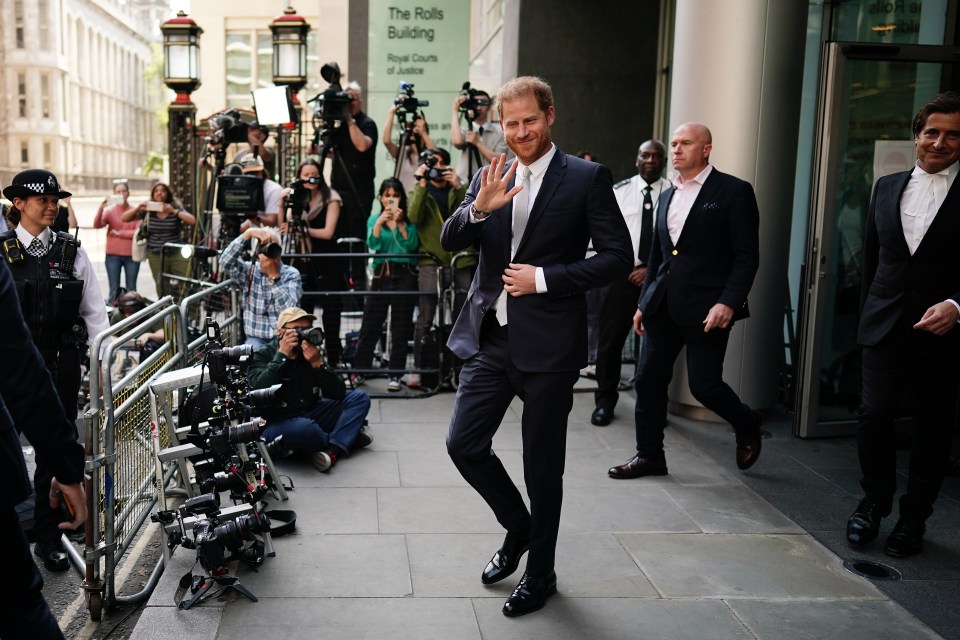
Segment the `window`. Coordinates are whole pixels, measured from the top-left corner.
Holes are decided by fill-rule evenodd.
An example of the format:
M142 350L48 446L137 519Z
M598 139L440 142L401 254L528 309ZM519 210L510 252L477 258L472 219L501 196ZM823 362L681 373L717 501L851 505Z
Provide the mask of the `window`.
M43 118L51 118L51 104L50 81L50 76L44 73L41 77L41 110Z
M226 37L226 107L231 108L249 108L251 101L250 93L253 81L253 61L252 38L250 32L227 32Z
M20 117L27 117L26 81L25 74L21 72L17 74L18 82L18 112Z
M44 141L43 146L43 150L44 166L48 167L52 165L52 147L50 141Z
M14 14L15 34L16 48L21 49L25 48L24 37L24 9L22 0L14 0Z
M48 0L38 0L37 6L38 8L38 15L37 22L39 38L39 47L41 51L45 51L49 49L49 23Z
M29 167L29 156L28 143L25 141L21 141L20 146L20 153L21 167L25 168Z

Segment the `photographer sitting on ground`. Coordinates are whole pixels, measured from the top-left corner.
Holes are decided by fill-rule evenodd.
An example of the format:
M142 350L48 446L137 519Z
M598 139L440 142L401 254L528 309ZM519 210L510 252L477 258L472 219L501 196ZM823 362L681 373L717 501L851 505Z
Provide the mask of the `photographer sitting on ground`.
M437 304L438 278L443 267L444 278L443 287L449 286L450 271L453 255L442 248L440 241L440 234L444 221L461 205L468 185L461 182L458 175L449 167L450 155L445 149L435 147L428 150L415 175L417 182L410 195L408 217L417 227L420 243L418 251L433 256L420 258L418 281L418 290L428 294L420 297L419 312L414 335L414 368L422 368L421 356L424 338L433 322ZM456 318L471 283L477 260L471 257L457 261L453 276L457 292L451 317ZM412 373L407 376L408 387L420 387L420 374Z
M262 432L262 438L273 445L274 456L295 453L308 454L312 465L322 472L329 470L339 459L347 457L352 450L368 446L373 438L364 431L363 424L370 407L370 400L366 393L356 390L346 391L343 380L325 362L322 351L317 345L322 343L322 332L312 326L317 317L299 308L291 307L282 311L277 322L278 329L276 337L255 351L247 374L251 389L261 389L282 383L280 394L285 403L285 407L262 410L266 424Z
M274 230L263 228L249 228L232 241L223 251L220 258L220 266L225 274L239 283L242 290L242 308L244 328L246 336L245 343L257 348L269 342L274 336L276 323L283 309L296 305L302 293L301 275L294 267L282 264L280 239ZM241 258L242 243L251 239L257 239L256 264Z

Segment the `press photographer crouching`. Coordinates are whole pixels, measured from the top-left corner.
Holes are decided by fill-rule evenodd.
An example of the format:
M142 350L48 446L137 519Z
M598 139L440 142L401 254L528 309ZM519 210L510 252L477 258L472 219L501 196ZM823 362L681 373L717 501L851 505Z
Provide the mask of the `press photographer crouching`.
M274 337L276 324L282 311L297 304L302 294L301 275L297 269L281 262L282 251L279 236L275 231L264 228L250 228L229 243L221 254L220 265L224 274L240 284L242 291L242 311L245 336L245 343L257 348L267 343ZM251 241L255 261L246 260L240 257L245 241Z
M271 445L274 458L292 454L306 454L315 468L322 472L328 471L338 460L347 457L351 451L368 446L373 438L364 431L363 425L370 408L370 400L365 392L357 390L347 391L343 381L326 363L321 347L323 340L322 330L312 326L317 317L299 308L291 307L282 311L277 322L277 335L268 343L255 351L247 374L251 389L262 389L281 383L280 395L287 406L262 410L266 424L261 433L262 439Z

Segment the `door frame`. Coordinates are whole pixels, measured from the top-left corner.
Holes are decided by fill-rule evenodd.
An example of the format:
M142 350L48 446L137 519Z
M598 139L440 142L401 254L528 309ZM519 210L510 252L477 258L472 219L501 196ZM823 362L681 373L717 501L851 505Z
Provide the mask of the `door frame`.
M960 47L954 46L826 42L821 59L820 78L811 191L811 199L801 292L799 328L797 334L799 345L796 379L794 434L803 438L849 435L855 432L856 421L819 422L818 415L821 385L821 351L824 329L823 314L826 301L827 253L823 248L833 246L837 212L835 206L839 157L838 150L844 110L849 107L844 101L847 60L874 60L878 62L929 62L960 65ZM948 81L946 74L941 80L941 86Z

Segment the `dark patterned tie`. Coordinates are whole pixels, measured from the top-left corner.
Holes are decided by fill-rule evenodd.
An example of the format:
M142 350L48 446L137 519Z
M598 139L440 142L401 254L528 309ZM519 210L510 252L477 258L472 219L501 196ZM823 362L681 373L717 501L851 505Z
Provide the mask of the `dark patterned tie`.
M652 187L648 186L643 190L644 195L641 219L641 233L639 243L638 258L642 264L646 264L649 259L652 247L653 233L653 206L651 194Z
M26 249L27 253L37 258L41 258L46 252L45 248L42 241L38 238L34 238L30 245Z

